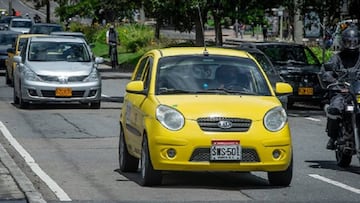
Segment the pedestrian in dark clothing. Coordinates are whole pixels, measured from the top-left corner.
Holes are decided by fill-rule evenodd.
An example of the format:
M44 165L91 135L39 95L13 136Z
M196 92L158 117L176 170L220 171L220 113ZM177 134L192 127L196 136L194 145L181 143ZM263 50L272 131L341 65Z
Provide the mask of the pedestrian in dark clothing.
M267 29L267 25L264 24L262 27L263 37L264 41L267 41L267 34L268 30Z
M106 33L106 42L109 46L109 55L112 63L112 67L115 68L118 66L118 60L117 47L119 43L118 34L115 29L113 25L111 25L109 29ZM113 60L112 55L112 50L116 51L115 52L115 57Z

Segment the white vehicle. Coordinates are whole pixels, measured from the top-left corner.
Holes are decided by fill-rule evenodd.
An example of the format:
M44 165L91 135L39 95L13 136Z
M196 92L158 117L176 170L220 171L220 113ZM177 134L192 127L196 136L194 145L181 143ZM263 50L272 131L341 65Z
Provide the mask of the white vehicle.
M29 33L31 27L33 23L31 19L25 18L14 18L10 20L8 29L13 31L20 32L24 34Z
M72 37L52 36L39 36L35 37L30 37L21 52L19 56L15 56L14 60L17 64L14 74L14 103L19 105L20 108L26 108L32 103L67 102L77 102L89 104L90 108L96 109L100 108L101 96L101 78L97 68L98 64L104 61L102 57L93 57L90 49L84 39Z

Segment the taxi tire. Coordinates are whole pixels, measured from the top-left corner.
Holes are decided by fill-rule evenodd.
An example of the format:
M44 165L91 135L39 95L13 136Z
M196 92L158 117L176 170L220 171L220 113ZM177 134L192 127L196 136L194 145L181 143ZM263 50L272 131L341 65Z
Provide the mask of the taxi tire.
M154 169L152 164L151 161L148 144L148 140L146 134L144 134L143 138L141 154L141 160L140 169L141 175L140 184L143 186L151 186L160 185L162 181L162 175L161 171L155 170Z
M136 172L138 168L139 161L140 160L130 155L126 146L126 142L124 136L123 128L121 127L120 127L119 146L119 167L122 172Z
M271 185L276 186L289 186L291 182L293 173L293 159L291 156L291 161L289 166L288 167L285 171L275 172L268 172L268 180Z

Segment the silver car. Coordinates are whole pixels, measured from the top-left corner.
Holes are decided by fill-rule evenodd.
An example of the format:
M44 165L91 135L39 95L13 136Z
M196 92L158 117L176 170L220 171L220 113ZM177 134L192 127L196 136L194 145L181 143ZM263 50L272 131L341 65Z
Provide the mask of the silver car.
M67 102L74 102L87 103L92 108L96 109L100 108L101 96L101 78L97 68L98 64L104 62L103 58L92 56L91 51L84 39L72 37L50 36L41 36L36 37L30 37L24 46L19 56L15 56L14 60L17 64L14 74L14 103L19 105L20 108L26 108L32 103Z

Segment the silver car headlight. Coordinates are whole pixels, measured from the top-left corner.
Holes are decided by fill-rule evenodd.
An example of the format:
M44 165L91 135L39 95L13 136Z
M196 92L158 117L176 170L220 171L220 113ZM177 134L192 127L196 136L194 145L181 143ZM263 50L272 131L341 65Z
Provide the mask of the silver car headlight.
M87 76L84 80L84 82L90 82L99 81L100 79L98 72L96 68L93 68L91 72L88 77Z
M184 125L184 118L182 114L178 111L175 109L168 106L163 105L159 105L156 110L156 117L159 122L165 127L170 130L176 131L177 130L181 129Z
M42 79L33 71L29 68L25 67L23 70L24 79L30 81L42 81Z
M285 125L287 121L287 116L286 112L284 108L279 106L280 107L276 107L270 110L265 114L264 121L264 125L266 128L268 130L273 132L281 130Z

